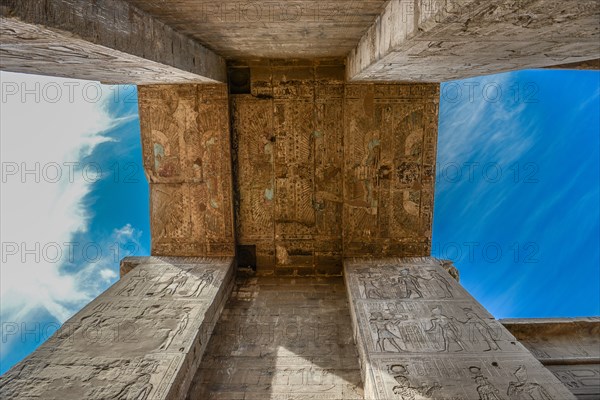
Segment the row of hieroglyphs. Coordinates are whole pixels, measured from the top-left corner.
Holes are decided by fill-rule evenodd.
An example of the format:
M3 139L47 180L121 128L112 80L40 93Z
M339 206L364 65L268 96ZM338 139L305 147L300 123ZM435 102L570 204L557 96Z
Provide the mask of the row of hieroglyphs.
M464 370L469 372L464 372L462 379L469 379L473 381L475 391L471 394L476 395L477 393L479 400L500 400L504 399L529 400L560 400L551 395L548 390L538 383L529 381L526 365L519 365L513 373L505 392L498 386L492 383L480 366L470 366ZM439 382L434 382L430 384L422 384L419 386L413 384L409 378L410 372L408 366L401 364L392 364L388 366L388 373L392 376L395 381L394 385L391 389L397 399L407 400L421 398L443 398L447 400L462 400L462 397L439 397L435 396L443 389Z

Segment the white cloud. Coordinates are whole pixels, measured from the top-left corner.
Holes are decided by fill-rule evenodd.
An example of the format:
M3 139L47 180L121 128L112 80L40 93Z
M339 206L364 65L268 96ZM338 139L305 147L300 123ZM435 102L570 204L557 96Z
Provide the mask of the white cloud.
M143 232L136 229L129 224L127 224L122 227L114 229L110 235L97 244L98 248L102 249L101 257L81 266L75 275L78 289L87 295L90 300L97 295L110 284L114 283L118 277L115 267L123 257L145 253L139 240Z
M107 269L103 269L100 271L100 275L106 282L110 282L118 276L114 270L106 268Z
M1 72L0 77L2 88L0 128L2 172L1 197L1 231L2 253L0 295L2 319L17 319L29 310L44 306L58 321L64 321L80 306L90 300L90 294L80 288L77 275L61 273L60 268L70 249L63 243L69 243L75 234L87 231L90 214L81 200L90 192L96 177L92 168L79 172L77 163L90 154L99 144L111 140L103 134L120 122L112 119L107 107L111 99L109 87L85 81ZM99 275L106 279L113 278L107 271ZM59 251L63 257L56 260ZM104 95L97 96L99 89Z

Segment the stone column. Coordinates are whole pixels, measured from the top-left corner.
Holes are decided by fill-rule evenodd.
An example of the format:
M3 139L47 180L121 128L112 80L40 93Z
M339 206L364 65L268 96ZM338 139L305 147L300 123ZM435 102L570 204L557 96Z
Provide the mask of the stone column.
M104 399L137 399L146 400L179 399L185 396L206 347L209 338L233 286L234 271L233 258L183 258L136 257L127 260L128 265L139 264L125 276L70 319L50 338L28 357L15 366L0 378L0 399L54 399L59 400Z
M434 258L349 259L344 262L345 279L349 298L355 338L360 358L366 399L442 399L497 400L506 399L565 400L574 398L561 382L548 370L471 296L457 283L445 269L445 263Z

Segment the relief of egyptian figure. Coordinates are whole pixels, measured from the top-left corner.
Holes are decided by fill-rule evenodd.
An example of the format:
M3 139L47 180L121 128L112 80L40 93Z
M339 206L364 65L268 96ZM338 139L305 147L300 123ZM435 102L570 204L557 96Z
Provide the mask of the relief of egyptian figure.
M212 282L213 282L214 278L213 273L215 272L212 270L208 270L204 272L198 278L199 282L198 283L194 289L188 296L191 297L198 297L202 292L205 288L209 287Z
M470 367L469 370L476 376L472 377L477 385L477 391L479 395L479 400L504 400L504 398L500 395L500 391L492 384L489 382L488 378L483 375L479 367Z
M420 278L410 274L408 269L405 268L400 271L400 275L396 278L395 282L397 285L397 296L400 298L404 298L411 299L414 294L418 298L422 298L424 294L420 291L421 287L419 281Z
M474 312L471 308L464 308L467 318L466 322L453 318L453 319L465 325L469 328L470 339L472 343L476 343L478 337L481 337L487 345L487 349L482 351L496 351L500 349L494 336L495 336L494 332L488 323Z
M407 376L409 372L405 365L396 364L398 365L391 365L388 369L398 384L392 388L393 393L398 396L397 398L401 400L415 400L422 397L431 398L432 394L442 387L436 382L431 386L427 386L424 382L421 387L412 387Z
M118 296L128 296L128 297L133 295L138 287L139 286L147 281L147 279L145 275L137 275L132 278L124 287L120 289L117 293Z
M179 289L181 289L186 283L188 278L185 271L179 271L176 275L172 276L163 286L157 293L162 297L169 295L175 295Z
M369 274L362 278L363 282L364 294L367 299L384 299L384 293L382 289L376 284L376 281L371 274Z
M432 326L424 331L427 332L434 332L435 330L439 330L443 340L443 348L437 352L449 352L452 343L456 344L459 348L457 352L465 350L465 347L460 338L460 331L454 322L454 318L448 317L442 313L441 309L439 306L432 309L433 318L430 321Z
M173 341L175 336L183 334L189 322L189 315L192 309L189 307L184 307L183 309L184 313L183 317L179 321L177 327L173 330L174 329L169 330L168 335L158 349L163 350L167 350Z
M429 280L433 281L434 284L440 289L443 294L442 298L454 298L451 290L451 286L447 280L440 274L434 270L428 270L430 276Z
M520 366L514 373L517 381L510 382L507 392L508 395L511 400L553 400L553 399L544 387L536 383L528 382L528 378L526 368L525 366Z
M477 391L481 400L503 400L498 389L490 383L486 377L482 376L478 376L474 379L477 385Z
M111 315L105 316L103 312L98 310L81 318L78 325L72 330L71 337L76 338L81 334L83 338L92 342L98 342L102 340L110 340L111 338L115 338L118 333L115 329L119 326L112 323L116 321L116 317Z
M375 312L371 314L370 324L371 323L375 329L377 337L376 344L376 350L383 352L388 352L385 348L386 342L390 344L395 348L397 352L401 352L406 351L396 342L402 339L390 330L392 323L391 321L386 320L381 312Z

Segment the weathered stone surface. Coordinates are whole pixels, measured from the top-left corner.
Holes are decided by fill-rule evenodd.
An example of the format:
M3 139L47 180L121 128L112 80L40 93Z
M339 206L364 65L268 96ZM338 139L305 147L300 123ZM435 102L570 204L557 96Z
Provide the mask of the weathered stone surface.
M167 2L159 0L127 0L183 33L197 39L228 59L255 57L268 58L308 58L338 56L345 56L355 45L361 36L380 13L386 1L382 0L342 1L320 0L279 1L261 0L251 2L232 0L222 0L217 2L208 0L171 0Z
M387 3L385 10L365 34L356 47L347 57L347 75L349 80L386 80L438 82L528 68L538 68L598 59L600 55L600 3L596 0L569 1L555 0L392 0Z
M95 80L110 83L147 84L151 83L224 82L226 78L224 59L192 39L177 32L169 26L122 0L105 0L92 2L83 0L1 0L0 5L1 24L0 31L0 68L8 71Z
M600 399L600 318L595 318L582 318L504 319L499 321L540 361L579 399Z
M590 60L566 64L554 65L545 68L551 69L555 69L578 70L600 70L600 59Z
M344 273L350 304L355 339L360 357L366 399L430 399L509 399L526 398L544 400L550 399L559 400L574 398L555 376L546 369L497 321L458 284L443 268L443 262L433 258L349 259L344 261Z
M345 104L344 161L344 256L423 256L429 254L431 244L439 93L437 85L390 85L346 85Z
M0 378L0 398L5 399L129 399L150 400L183 398L208 342L209 337L233 286L234 267L232 258L171 258L168 262L159 258L144 260L128 274L85 307L62 326L60 330L31 355L15 366Z
M341 273L343 256L374 254L382 255L424 256L430 251L439 89L439 85L365 84L344 84L342 67L333 63L320 62L258 63L250 65L251 82L249 94L232 94L236 182L236 218L239 245L255 246L258 272L266 273L308 275Z
M138 87L144 166L150 185L152 244L152 254L170 256L233 256L235 252L235 241L233 227L231 156L228 104L226 85L152 85Z
M251 277L239 277L234 292L217 325L188 396L188 400L237 400L298 399L347 400L363 398L357 354L352 339L351 326L344 285L341 278L294 278L261 276L257 278Z

